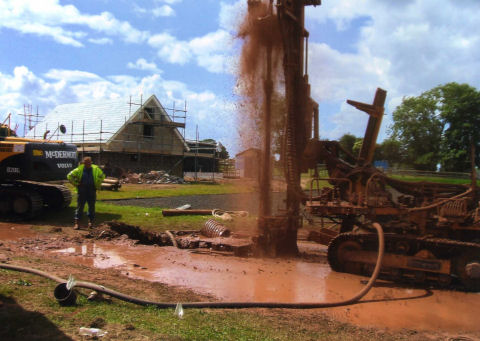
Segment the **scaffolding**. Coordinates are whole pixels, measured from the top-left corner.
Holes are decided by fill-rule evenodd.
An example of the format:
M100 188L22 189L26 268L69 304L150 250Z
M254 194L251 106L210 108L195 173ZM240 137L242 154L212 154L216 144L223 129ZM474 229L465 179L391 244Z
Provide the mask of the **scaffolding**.
M82 159L85 153L98 155L100 165L102 152L121 152L131 154L137 154L138 159L142 154L178 155L184 157L185 149L185 132L187 116L187 104L185 100L183 108L177 108L174 101L172 108L166 108L160 103L151 101L146 104L141 96L139 103L133 101L130 95L128 114L123 117L124 122L119 129L110 129L103 119L95 122L83 120L76 121L72 120L65 134L60 134L62 122L58 121L55 125L49 127L47 123L40 132L38 109L36 115L31 115L31 108L25 107L25 122L33 117L37 118L36 124L31 127L34 139L54 139L75 144L78 146L79 155ZM180 151L179 146L179 142L183 143ZM164 129L163 132L156 129Z
M121 111L114 111L118 114L114 120L102 119L111 111L106 110L104 115L95 115L100 119L75 119L76 110L64 122L48 119L43 123L34 125L29 135L35 139L61 140L67 143L76 144L80 160L87 154L96 157L95 163L101 164L107 160L112 161L112 153L118 153L130 155L130 160L135 162L145 158L142 163L143 167L150 162L150 156L158 157L165 170L169 173L180 165L187 158L191 158L194 163L195 176L200 169L198 160L205 159L202 164L208 163L214 171L216 167L216 144L207 145L199 140L198 125L196 129L195 141L186 141L187 102L185 101L179 108L174 101L171 107L165 107L156 99L149 99L144 102L143 96L133 101L131 95ZM62 134L60 129L62 124L67 124L66 133ZM178 160L174 159L168 157L178 157ZM89 109L96 110L96 106ZM80 110L78 117L82 117ZM122 155L119 159L126 159Z
M38 105L37 105L35 114L32 113L32 108L33 108L32 104L24 104L24 107L23 114L19 114L19 116L22 116L24 120L23 131L23 136L24 136L38 124L44 116L40 115L39 114L39 109Z

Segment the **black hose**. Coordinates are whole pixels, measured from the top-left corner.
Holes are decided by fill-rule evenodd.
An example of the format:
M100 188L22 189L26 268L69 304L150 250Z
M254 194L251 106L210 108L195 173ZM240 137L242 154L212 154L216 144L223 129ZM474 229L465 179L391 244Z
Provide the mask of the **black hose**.
M380 272L384 254L384 239L383 230L379 223L374 223L373 226L377 231L379 242L377 261L373 273L365 287L350 299L334 302L306 303L259 302L200 302L182 303L183 308L278 308L301 309L324 308L341 306L354 304L367 294L374 284ZM175 308L178 303L167 303L151 301L142 299L124 294L94 283L80 281L75 283L75 287L90 289L119 299L128 302L144 306L154 306L158 308ZM1 263L0 268L24 272L31 273L48 278L59 283L66 283L66 280L39 270L21 266L6 264Z

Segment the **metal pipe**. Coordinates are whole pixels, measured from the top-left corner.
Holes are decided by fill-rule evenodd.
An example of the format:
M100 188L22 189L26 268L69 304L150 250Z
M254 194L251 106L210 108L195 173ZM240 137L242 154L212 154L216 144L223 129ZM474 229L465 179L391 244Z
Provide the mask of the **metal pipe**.
M173 209L165 209L167 210L162 210L162 215L165 216L170 216L191 215L210 215L212 214L212 210L206 209L187 209L183 210Z

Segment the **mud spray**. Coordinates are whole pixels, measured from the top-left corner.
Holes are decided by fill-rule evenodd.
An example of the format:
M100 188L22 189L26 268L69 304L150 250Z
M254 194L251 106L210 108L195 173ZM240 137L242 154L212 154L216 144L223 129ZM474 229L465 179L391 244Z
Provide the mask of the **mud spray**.
M281 138L281 119L284 114L282 109L283 75L282 61L283 57L282 41L275 11L271 2L265 1L249 1L246 14L238 29L238 38L243 40L237 79L237 86L240 97L240 103L238 112L239 144L243 150L253 148L261 151L257 158L261 160L258 173L260 203L259 216L266 216L271 214L270 187L272 173L271 168L271 161L272 139L273 137L274 152L280 153L279 147Z

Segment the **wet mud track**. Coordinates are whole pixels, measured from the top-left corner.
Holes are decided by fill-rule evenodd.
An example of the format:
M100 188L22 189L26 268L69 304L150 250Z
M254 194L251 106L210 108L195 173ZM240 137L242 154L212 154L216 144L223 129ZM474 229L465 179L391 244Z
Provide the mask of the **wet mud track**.
M65 261L98 269L115 269L128 278L145 280L162 283L175 287L188 288L199 294L207 295L223 301L320 302L344 300L351 297L363 287L367 278L348 274L333 272L326 263L301 258L277 259L244 258L221 254L207 249L181 250L170 246L164 247L137 245L131 240L125 238L111 241L76 238L65 239L65 232L42 234L32 231L28 225L16 225L0 224L0 238L4 243L0 251L7 246L14 252L16 247L33 252L39 252ZM430 332L436 335L453 335L468 334L471 340L480 338L480 326L477 319L480 314L480 294L456 291L423 289L397 285L379 280L370 293L358 304L342 307L310 311L311 314L324 314L336 320L354 324L362 327L385 328L396 331L405 329ZM311 242L299 241L300 252L325 252L324 247ZM287 310L289 314L305 314L303 311Z
M259 200L257 193L240 193L238 194L212 194L170 197L144 198L135 199L105 200L104 202L115 204L115 205L128 206L155 207L173 209L187 204L191 205L191 209L219 209L231 211L247 211L251 214L258 214ZM285 198L285 193L275 192L271 194L272 202L272 207L274 211L285 206L283 202Z
M351 297L365 285L366 277L333 272L326 263L309 262L301 259L264 259L227 256L205 250L180 250L173 247L163 247L114 245L110 243L96 242L54 252L81 264L98 268L116 268L128 277L160 282L173 286L179 286L226 301L299 302L328 302L344 300ZM480 313L480 295L462 292L422 289L405 286L396 286L390 282L378 281L376 285L361 303L350 306L319 310L337 320L365 327L386 328L394 330L409 329L430 331L461 332L480 332L477 317ZM299 246L302 251L315 246L310 243L301 242Z

